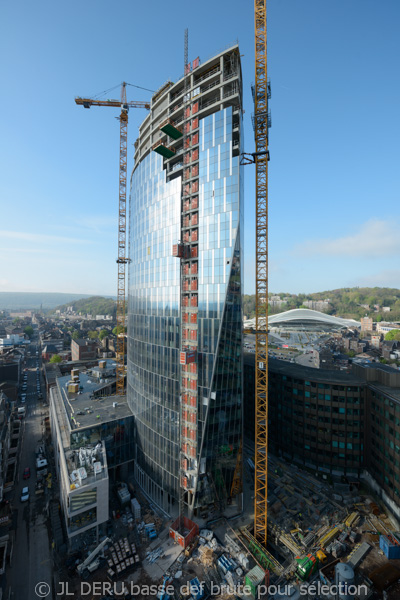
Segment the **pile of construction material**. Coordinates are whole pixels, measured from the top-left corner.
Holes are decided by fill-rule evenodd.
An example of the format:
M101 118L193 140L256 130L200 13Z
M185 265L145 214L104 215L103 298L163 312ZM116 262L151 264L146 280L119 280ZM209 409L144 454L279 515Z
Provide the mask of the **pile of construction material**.
M161 529L163 524L162 519L157 516L156 514L150 511L147 511L143 516L143 518L142 525L146 526L147 525L152 524L154 528L157 532Z
M202 529L199 533L199 547L204 547L210 549L214 552L217 552L219 548L219 545L212 531L206 529Z
M107 571L108 576L112 579L117 575L117 576L127 569L133 566L139 562L139 557L136 551L136 547L133 543L129 544L128 539L125 537L116 542L110 549L110 556L107 561L109 567Z
M342 543L338 540L337 540L326 547L326 552L330 553L333 557L338 558L342 556L343 556L346 551L347 548L346 544Z
M227 583L233 588L237 587L241 582L244 573L242 569L238 564L231 556L224 552L217 560L217 565L220 571L222 572Z
M200 545L198 548L198 555L201 563L206 567L211 567L215 562L215 555L212 549L204 545Z
M126 506L124 510L124 512L120 512L120 518L122 523L131 531L133 529L135 522L134 524L134 519L132 514L128 506Z
M157 559L161 557L161 558L165 555L162 547L157 548L157 549L147 553L146 558L150 564L154 563Z
M157 532L155 528L155 523L151 522L152 523L146 523L142 522L137 528L139 533L142 533L142 535L145 535L146 539L154 540L157 536Z
M250 564L248 556L243 552L243 548L233 539L233 537L226 533L224 538L225 546L232 556L236 558L237 561L244 570L248 571Z

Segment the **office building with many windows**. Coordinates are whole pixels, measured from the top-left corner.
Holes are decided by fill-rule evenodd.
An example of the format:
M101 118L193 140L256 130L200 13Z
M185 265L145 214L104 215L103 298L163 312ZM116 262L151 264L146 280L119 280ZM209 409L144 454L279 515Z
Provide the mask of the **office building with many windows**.
M309 367L269 358L269 451L273 454L305 468L314 470L323 476L346 478L352 481L364 481L380 496L400 525L400 371L389 366L375 363L354 364L350 373ZM244 412L245 434L248 439L254 439L254 408L255 354L244 353Z
M135 162L131 179L130 220L130 252L128 310L127 400L135 416L135 478L146 494L167 513L175 514L182 493L190 514L212 504L222 510L230 502L232 484L242 432L241 285L241 253L243 182L240 160L242 124L242 85L239 48L235 45L202 64L198 58L186 67L186 74L177 83L167 82L152 98L150 112L141 125L135 145Z

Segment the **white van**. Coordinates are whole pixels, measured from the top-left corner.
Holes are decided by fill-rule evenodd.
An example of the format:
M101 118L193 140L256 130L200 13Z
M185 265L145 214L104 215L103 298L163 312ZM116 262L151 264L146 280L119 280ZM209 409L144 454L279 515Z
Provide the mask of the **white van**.
M39 470L47 467L47 463L48 464L46 459L37 459L36 462L36 469Z

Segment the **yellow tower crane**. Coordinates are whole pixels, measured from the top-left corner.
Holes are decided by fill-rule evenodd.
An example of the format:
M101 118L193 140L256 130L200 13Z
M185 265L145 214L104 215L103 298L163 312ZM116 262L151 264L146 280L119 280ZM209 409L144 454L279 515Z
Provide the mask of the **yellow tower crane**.
M268 143L268 100L270 89L267 78L267 37L266 0L254 0L255 18L255 66L254 111L256 184L256 302L255 393L255 481L254 536L265 548L267 544L267 501L268 479L268 291L268 162L269 158Z
M241 164L255 164L256 168L256 286L255 365L255 486L254 509L254 538L266 548L267 544L267 502L268 480L268 163L269 159L268 140L268 130L271 123L268 108L268 100L272 94L267 75L267 33L266 0L254 0L255 30L255 84L252 89L254 101L253 123L255 135L255 153L243 154Z
M265 548L267 544L267 501L268 479L268 162L269 158L268 139L269 118L268 113L268 100L270 89L267 78L267 37L266 0L254 0L255 20L255 67L254 112L255 150L254 160L256 168L256 302L255 393L255 481L254 536Z
M125 326L126 304L126 265L129 261L126 249L127 213L126 180L127 176L127 133L129 108L141 108L150 109L149 102L133 101L127 102L126 93L126 85L123 81L121 88L121 100L99 100L88 98L75 98L76 104L88 109L92 106L104 106L121 108L121 112L118 118L120 122L120 149L119 172L119 207L118 230L118 256L117 260L118 268L117 309L117 328L121 331L117 334L116 355L116 395L123 395L125 383L125 367L124 363L125 349Z

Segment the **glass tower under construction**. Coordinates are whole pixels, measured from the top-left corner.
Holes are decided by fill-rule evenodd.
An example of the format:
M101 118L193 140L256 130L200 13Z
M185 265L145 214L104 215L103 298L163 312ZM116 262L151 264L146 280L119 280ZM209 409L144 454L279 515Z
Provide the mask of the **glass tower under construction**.
M238 472L238 454L242 437L242 292L241 269L243 181L240 159L242 139L242 84L239 48L235 45L204 63L198 58L186 67L185 74L177 83L167 82L153 96L149 113L141 125L135 145L135 165L131 176L129 293L128 308L128 402L135 416L135 479L147 495L169 514L177 513L179 497L183 499L191 514L212 506L221 511L231 502Z

